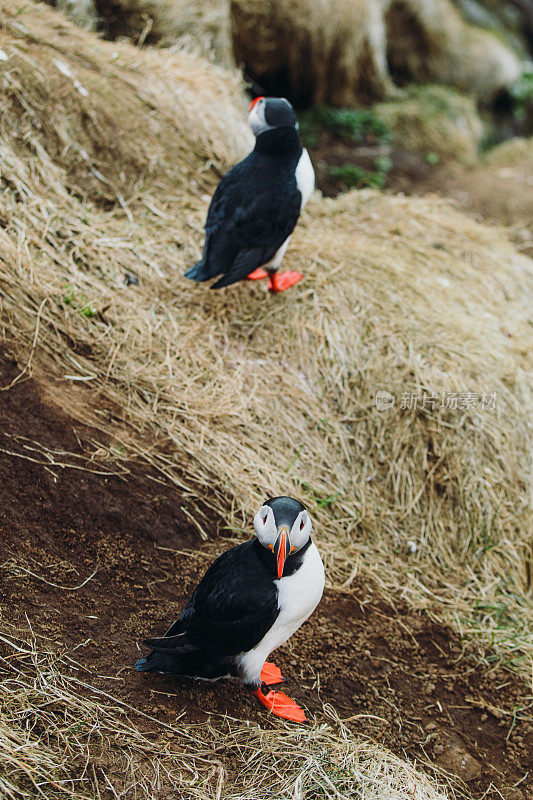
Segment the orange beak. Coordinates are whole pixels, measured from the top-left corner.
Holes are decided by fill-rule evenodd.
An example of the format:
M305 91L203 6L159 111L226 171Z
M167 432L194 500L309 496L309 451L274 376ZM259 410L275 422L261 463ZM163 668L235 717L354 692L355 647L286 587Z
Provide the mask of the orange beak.
M289 549L289 531L287 527L281 527L278 533L278 537L274 546L274 552L276 557L278 580L282 578L285 563Z
M264 97L260 96L259 96L252 101L249 107L249 112L251 112L251 111L255 105L259 100L264 99Z

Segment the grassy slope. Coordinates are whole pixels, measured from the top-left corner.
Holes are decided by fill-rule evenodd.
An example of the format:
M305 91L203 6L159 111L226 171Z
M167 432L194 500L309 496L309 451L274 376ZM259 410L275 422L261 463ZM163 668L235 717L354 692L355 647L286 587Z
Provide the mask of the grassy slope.
M330 583L347 588L357 572L375 581L379 591L431 609L475 638L484 657L496 655L526 672L532 648L527 638L529 488L526 484L531 332L527 319L532 287L532 262L518 254L500 232L477 225L440 202L389 197L370 192L354 193L335 201L313 200L294 237L286 262L306 272L306 282L286 296L270 298L259 285L244 285L216 294L187 282L180 275L199 255L206 207L219 174L250 147L242 99L236 78L193 57L139 52L124 45L103 43L63 22L48 9L9 2L0 10L0 48L4 52L0 122L0 318L4 337L16 340L20 355L73 413L88 418L92 406L111 401L119 409L112 433L192 493L212 490L211 501L237 530L244 526L264 493L288 492L300 496L313 510ZM497 410L479 407L400 409L403 392L496 392ZM396 762L386 762L391 797L408 796ZM395 409L379 413L373 399L380 388L396 395ZM139 276L138 288L124 286L125 272ZM311 733L307 747L329 747ZM432 796L432 788L417 782L420 797Z

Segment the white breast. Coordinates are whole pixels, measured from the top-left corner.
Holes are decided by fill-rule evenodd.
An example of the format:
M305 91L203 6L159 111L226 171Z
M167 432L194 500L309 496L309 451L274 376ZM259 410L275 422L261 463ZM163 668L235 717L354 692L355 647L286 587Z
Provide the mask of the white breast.
M304 148L297 166L295 174L297 186L302 195L302 199L300 211L303 209L313 191L315 183L315 176L313 167L307 150Z
M314 189L315 175L309 155L306 149L304 149L296 168L295 175L297 186L302 196L300 211L303 209ZM262 265L270 271L274 271L280 268L284 256L290 241L292 233L284 242L269 262Z
M237 657L245 683L258 683L259 675L265 661L271 652L288 640L313 612L322 597L325 581L324 568L319 552L313 542L306 552L300 568L293 574L274 581L278 589L278 600L279 614L273 626L253 649Z

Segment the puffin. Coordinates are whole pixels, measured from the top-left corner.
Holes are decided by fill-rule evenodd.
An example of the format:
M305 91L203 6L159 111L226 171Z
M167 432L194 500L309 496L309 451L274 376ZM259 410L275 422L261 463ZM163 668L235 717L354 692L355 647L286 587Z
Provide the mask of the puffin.
M205 240L201 260L186 272L184 276L195 281L206 281L222 275L210 288L219 289L247 278L253 280L266 278L270 292L283 292L301 280L304 276L297 271L278 272L300 214L314 188L314 172L308 152L302 146L298 130L298 122L292 105L287 99L259 97L250 104L248 121L256 139L254 150L223 176L211 200L205 226Z
M146 639L143 643L152 651L134 665L139 672L152 671L212 681L224 678L235 679L251 690L260 703L276 716L300 723L307 721L304 712L286 693L270 688L284 682L280 669L266 660L272 652L286 642L308 618L321 600L325 582L324 567L318 550L311 538L312 524L310 516L302 503L288 495L266 499L254 518L255 537L221 554L206 571L180 615L162 637Z

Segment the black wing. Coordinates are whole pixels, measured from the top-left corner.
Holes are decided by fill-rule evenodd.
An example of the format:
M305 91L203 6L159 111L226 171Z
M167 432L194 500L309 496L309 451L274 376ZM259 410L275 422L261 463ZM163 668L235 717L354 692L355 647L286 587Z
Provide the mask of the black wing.
M223 553L208 569L179 618L162 638L145 640L146 645L160 652L186 653L195 649L215 652L219 655L232 655L252 649L263 637L273 624L279 612L277 604L277 591L273 582L273 576L261 559L257 548L261 547L257 541L250 541Z
M212 199L206 222L206 238L202 261L188 272L188 276L196 280L206 280L222 273L223 277L210 288L218 288L234 283L245 278L253 270L269 261L294 229L300 213L301 197L294 176L290 177L292 165L284 162L276 166L247 158L227 173L221 181Z

